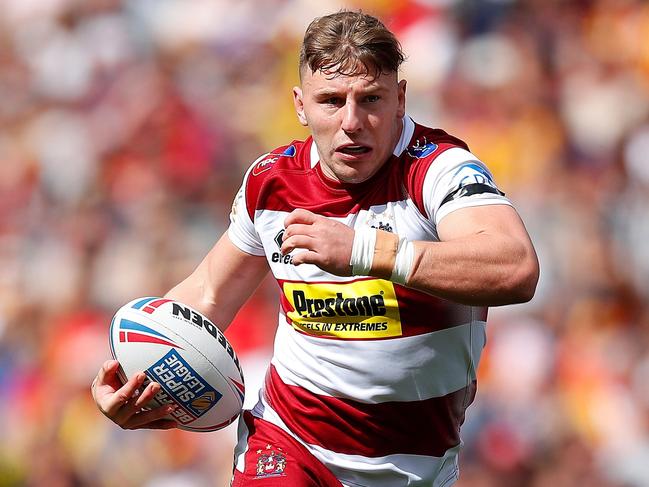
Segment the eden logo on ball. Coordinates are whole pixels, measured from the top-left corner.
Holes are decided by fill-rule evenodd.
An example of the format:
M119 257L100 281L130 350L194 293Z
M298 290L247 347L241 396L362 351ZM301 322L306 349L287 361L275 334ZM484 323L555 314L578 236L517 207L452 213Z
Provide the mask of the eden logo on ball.
M155 399L162 404L168 403L170 398L181 407L173 416L182 424L186 424L200 417L221 400L222 394L209 385L183 358L177 350L171 350L145 371L150 378L160 384L162 389Z
M202 328L204 330L211 336L218 341L219 344L232 359L238 371L241 373L241 370L239 360L234 350L218 327L208 319L188 307L184 306L177 302L173 302L172 315L177 318L190 323L198 328Z

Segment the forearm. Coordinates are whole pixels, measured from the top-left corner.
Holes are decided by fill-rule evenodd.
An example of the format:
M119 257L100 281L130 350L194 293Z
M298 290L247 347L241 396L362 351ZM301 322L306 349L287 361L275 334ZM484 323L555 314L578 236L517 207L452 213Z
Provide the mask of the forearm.
M166 293L165 298L173 299L182 303L190 306L199 311L206 316L223 331L227 328L234 317L238 308L235 303L219 306L219 295L212 290L207 277L197 269L194 273L178 284Z
M509 236L481 234L463 238L441 242L414 242L414 255L412 269L407 280L407 286L447 299L469 305L494 306L529 301L533 295L538 277L538 265L533 248L525 242Z
M208 317L222 330L226 329L238 311L258 286L268 271L268 266L265 258L253 256L246 254L233 245L225 234L191 275L170 290L165 297L179 301L196 309Z

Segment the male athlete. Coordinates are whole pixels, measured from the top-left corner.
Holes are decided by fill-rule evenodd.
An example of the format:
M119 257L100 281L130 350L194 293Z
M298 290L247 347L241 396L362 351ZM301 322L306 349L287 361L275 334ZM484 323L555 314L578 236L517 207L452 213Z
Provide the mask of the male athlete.
M201 310L224 329L270 268L281 290L279 321L274 354L258 404L241 417L232 486L447 486L458 478L459 429L476 390L476 369L485 340L486 306L525 302L533 297L539 270L534 250L520 217L496 186L488 168L468 150L465 143L441 130L420 126L405 114L406 81L397 79L403 56L397 39L376 19L363 13L342 12L316 19L306 31L300 55L300 86L294 88L294 104L300 123L310 128L311 137L277 148L253 162L236 197L229 228L195 271L166 295ZM136 374L122 387L116 377L117 361L106 361L92 387L99 410L124 429L175 427L165 406L149 411L141 409L161 388L156 382L141 388L145 374Z

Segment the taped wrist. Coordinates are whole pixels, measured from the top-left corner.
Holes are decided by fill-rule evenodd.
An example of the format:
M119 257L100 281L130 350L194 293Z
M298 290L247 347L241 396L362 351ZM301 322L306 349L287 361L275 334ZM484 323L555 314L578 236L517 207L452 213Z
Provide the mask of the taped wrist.
M414 252L414 245L404 237L400 238L392 233L367 227L362 227L355 232L350 262L353 275L370 275L402 284L405 284L412 267Z
M369 275L370 271L372 267L374 251L376 239L376 230L369 227L362 227L355 231L350 262L353 275Z

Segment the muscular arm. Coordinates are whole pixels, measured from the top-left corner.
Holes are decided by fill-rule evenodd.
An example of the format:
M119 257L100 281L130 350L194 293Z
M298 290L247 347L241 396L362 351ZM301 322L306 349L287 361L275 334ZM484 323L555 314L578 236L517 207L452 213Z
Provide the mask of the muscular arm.
M531 242L522 222L514 209L507 205L486 205L455 210L442 219L438 227L440 242L418 241L414 243L415 250L412 269L406 282L407 286L447 299L469 305L494 306L528 301L533 296L539 273L538 261ZM297 248L305 250L295 253L293 264L312 263L331 273L343 276L351 275L350 260L354 231L342 223L302 210L296 210L287 217L282 252L287 253Z
M454 301L470 305L494 306L529 301L533 296L539 273L538 261L532 244L523 224L516 211L508 205L486 205L456 210L441 220L437 229L441 242L414 242L415 252L412 270L407 281L408 286Z
M237 312L260 283L268 271L268 264L264 257L250 255L240 250L231 242L226 233L219 240L195 270L184 280L168 292L164 297L176 300L193 307L207 316L218 326L223 330L227 328Z

